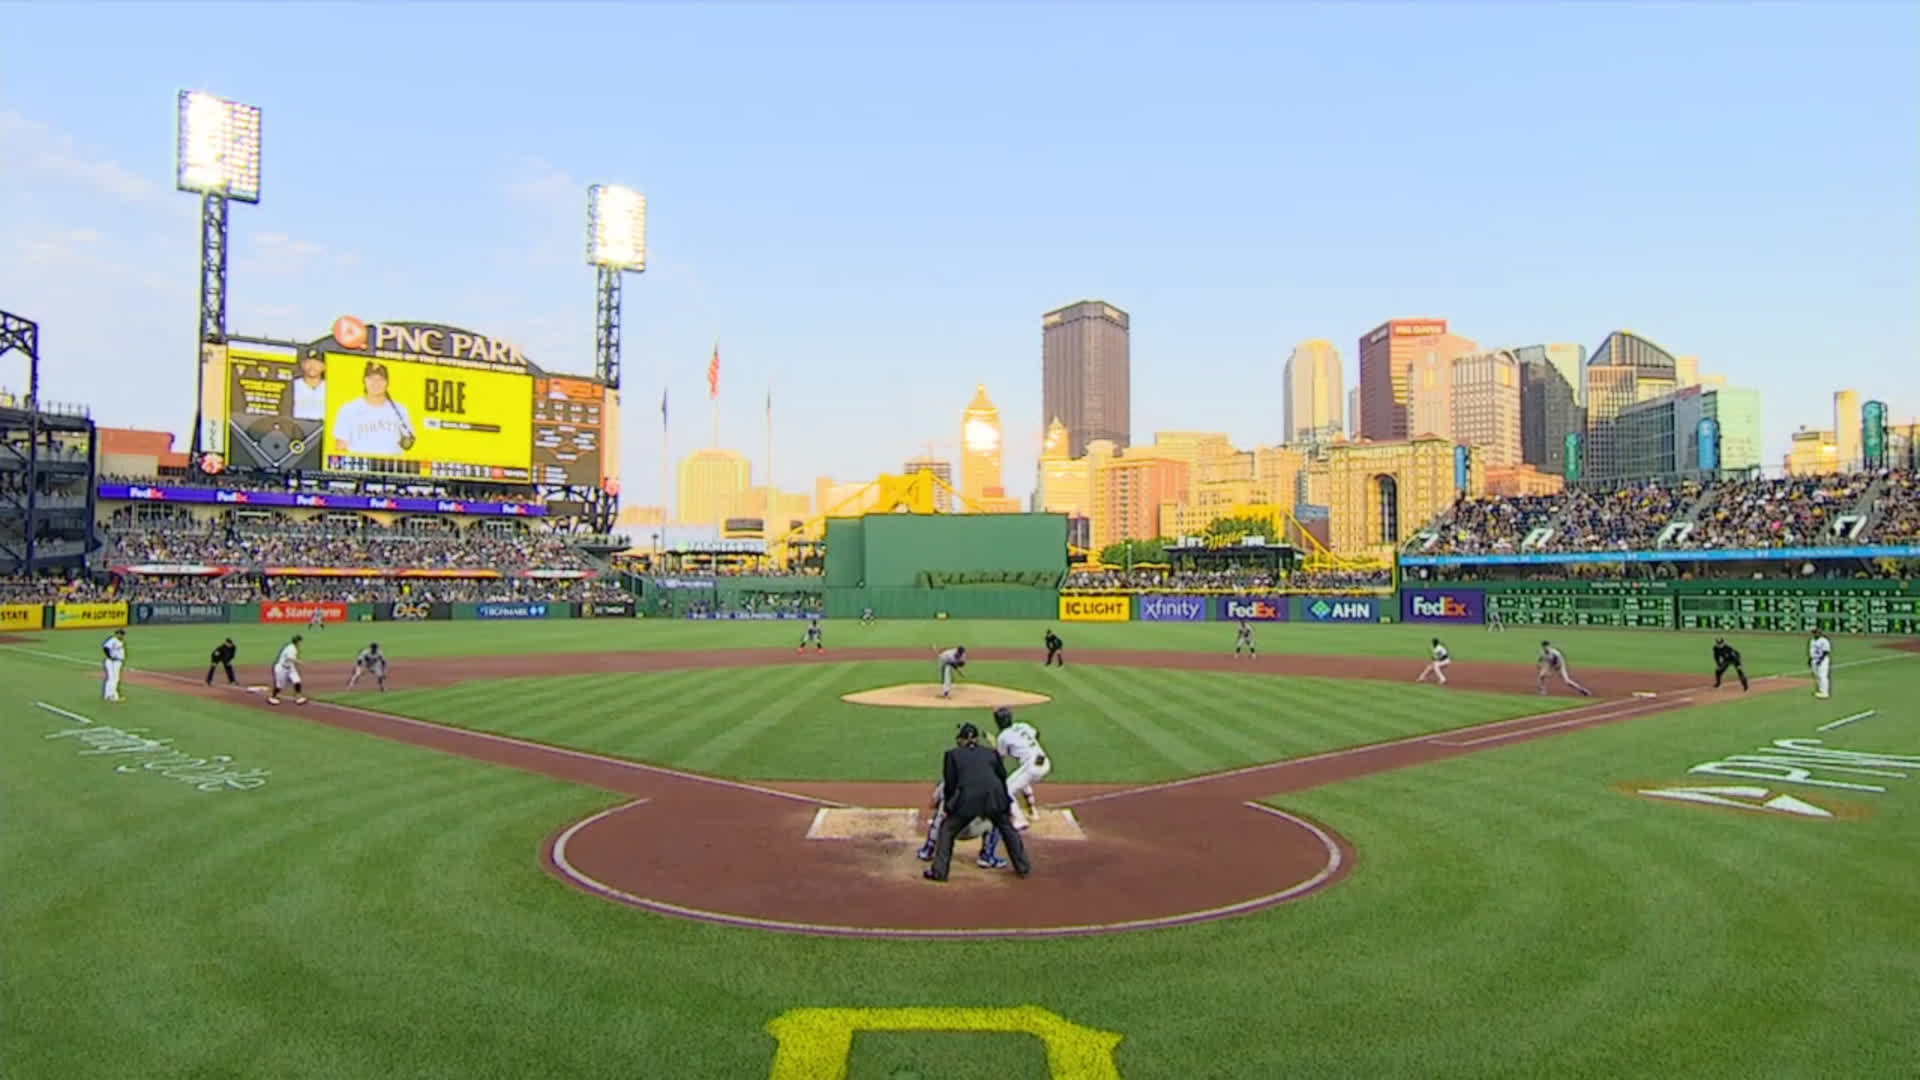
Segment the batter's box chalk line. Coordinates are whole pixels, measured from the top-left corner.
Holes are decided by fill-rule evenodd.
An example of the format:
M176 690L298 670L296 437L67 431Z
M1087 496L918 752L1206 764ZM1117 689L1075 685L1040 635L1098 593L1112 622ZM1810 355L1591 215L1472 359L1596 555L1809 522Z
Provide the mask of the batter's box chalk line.
M804 836L810 840L888 840L909 841L918 844L924 841L926 824L919 810L911 808L824 807L817 809ZM1072 809L1066 808L1054 809L1042 807L1039 813L1030 819L1030 827L1025 834L1028 838L1052 840L1086 840L1086 835Z

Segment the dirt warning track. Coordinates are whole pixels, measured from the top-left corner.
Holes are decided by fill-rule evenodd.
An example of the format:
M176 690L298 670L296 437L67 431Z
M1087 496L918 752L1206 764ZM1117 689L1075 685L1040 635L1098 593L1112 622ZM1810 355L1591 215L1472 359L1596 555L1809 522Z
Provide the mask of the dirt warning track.
M1274 795L1684 707L1703 689L1694 677L1593 670L1575 673L1597 696L1571 699L1565 710L1154 785L1123 787L1043 785L1042 796L1072 808L1085 837L1033 842L1034 874L1026 879L973 867L973 844L958 846L950 882L923 882L912 838L805 839L820 809L828 807L921 807L931 784L754 784L380 713L378 693L273 709L258 695L202 685L203 672L131 675L130 683L249 704L291 720L316 722L608 790L627 801L551 833L541 848L542 863L557 878L589 894L657 913L733 926L828 935L897 938L1045 937L1173 927L1254 912L1310 894L1339 880L1355 864L1352 846L1320 823L1258 802ZM417 660L394 664L395 685L434 687L475 680L879 660L927 659L933 654L909 649L850 649L815 655L772 649L692 653L635 652ZM1410 681L1420 665L1383 658L1271 655L1248 660L1229 655L1111 650L1076 652L1069 664ZM1534 671L1530 665L1457 665L1446 689L1532 690ZM970 650L970 660L1037 662L1030 650ZM304 672L313 686L339 686L345 667L315 664ZM1756 682L1755 693L1799 684Z

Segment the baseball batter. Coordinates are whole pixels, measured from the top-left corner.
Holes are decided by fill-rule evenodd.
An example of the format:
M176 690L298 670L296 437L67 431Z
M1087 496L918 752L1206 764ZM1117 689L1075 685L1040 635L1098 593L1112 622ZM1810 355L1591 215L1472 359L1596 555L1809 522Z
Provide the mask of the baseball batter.
M383 692L386 688L388 665L387 656L380 651L379 643L375 642L370 644L357 655L349 681L348 689L353 689L363 674L370 674L375 677L379 690Z
M938 654L939 674L941 685L940 698L950 698L954 681L964 667L966 651L965 646L956 646Z
M808 644L812 644L817 652L823 651L823 633L819 616L810 616L808 625L801 642L796 648L796 652L803 652Z
M1424 682L1431 675L1439 685L1444 685L1447 681L1445 670L1450 664L1450 654L1439 638L1433 638L1431 644L1432 650L1430 662L1415 681Z
M1238 657L1244 653L1249 656L1256 656L1257 652L1254 641L1253 628L1250 622L1244 619L1239 622L1238 627L1234 653Z
M295 634L277 656L272 673L272 683L267 702L276 706L280 704L280 695L283 689L290 687L295 691L295 704L306 705L300 669L300 645L304 637Z
M110 702L118 702L122 700L119 691L121 676L126 657L125 638L125 630L117 630L102 643L103 659L103 700Z
M1809 643L1809 663L1815 682L1814 698L1822 699L1830 698L1831 642L1823 632L1815 629Z
M1016 722L1011 708L1003 706L994 710L994 721L998 729L997 748L1002 755L1017 761L1017 768L1009 775L1007 787L1012 801L1011 815L1016 829L1026 830L1030 824L1030 817L1038 812L1033 786L1051 774L1051 761L1040 744L1036 727L1026 722Z
M1549 642L1542 640L1537 675L1537 693L1544 695L1546 691L1546 681L1550 673L1557 673L1563 682L1583 696L1590 696L1592 692L1572 679L1563 654Z

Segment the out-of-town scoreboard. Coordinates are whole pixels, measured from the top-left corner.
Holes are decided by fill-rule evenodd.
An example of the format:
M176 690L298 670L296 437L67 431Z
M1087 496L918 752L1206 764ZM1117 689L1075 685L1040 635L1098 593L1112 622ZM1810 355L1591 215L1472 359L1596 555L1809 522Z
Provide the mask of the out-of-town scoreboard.
M1506 625L1672 628L1673 598L1670 594L1635 591L1581 591L1541 589L1488 590L1487 611Z
M1829 589L1812 584L1770 582L1750 585L1738 583L1656 582L1534 583L1486 584L1486 610L1508 626L1601 627L1804 633L1817 629L1832 633L1879 635L1920 635L1920 597L1901 590L1897 583L1839 584Z
M1678 626L1683 629L1807 632L1817 629L1828 632L1879 635L1920 635L1920 596L1854 591L1804 591L1786 592L1733 586L1702 589L1676 595Z

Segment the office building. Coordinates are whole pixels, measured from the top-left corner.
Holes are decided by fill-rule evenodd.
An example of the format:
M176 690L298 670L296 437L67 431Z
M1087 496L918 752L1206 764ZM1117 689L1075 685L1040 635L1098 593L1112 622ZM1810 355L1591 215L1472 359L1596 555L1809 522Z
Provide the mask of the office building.
M1098 464L1093 473L1093 495L1094 511L1091 515L1091 547L1095 550L1129 539L1152 539L1158 537L1161 509L1168 504L1179 505L1184 499L1191 485L1191 469L1187 462L1148 456L1122 456L1105 459Z
M1082 301L1043 315L1043 417L1060 419L1068 429L1070 456L1079 458L1093 440L1106 440L1122 451L1130 444L1130 321L1127 313L1102 301Z
M1629 471L1620 456L1617 438L1620 429L1614 423L1623 410L1635 404L1663 397L1677 390L1678 367L1673 355L1650 341L1626 330L1610 333L1592 352L1585 372L1586 392L1586 436L1581 451L1579 478L1617 477Z
M1518 347L1512 351L1523 369L1530 364L1545 364L1559 372L1566 385L1570 386L1575 406L1585 408L1585 383L1584 370L1588 353L1585 346L1571 343L1550 343Z
M1407 439L1410 420L1412 372L1416 359L1429 359L1433 362L1447 361L1476 349L1473 342L1450 333L1445 319L1394 319L1375 327L1359 340L1360 418L1358 437L1375 441L1394 441Z
M1005 498L1002 471L1003 430L999 412L988 396L984 384L980 384L964 412L961 427L961 494L970 506L986 510L989 503L997 504Z
M1833 396L1834 426L1834 444L1840 468L1848 471L1861 469L1864 464L1861 435L1863 427L1862 408L1858 391L1848 389L1836 392Z
M1547 474L1565 477L1567 470L1567 449L1569 436L1585 437L1585 410L1579 404L1585 374L1576 366L1570 370L1564 363L1548 354L1545 347L1528 347L1516 351L1521 378L1521 438L1523 462Z
M1339 351L1329 341L1318 339L1302 343L1294 348L1284 366L1284 442L1310 444L1327 442L1342 431L1346 399Z
M1413 359L1408 378L1407 433L1413 437L1428 436L1452 439L1453 358L1435 350L1420 354Z
M1323 487L1329 515L1329 548L1344 555L1377 554L1386 556L1451 505L1461 490L1457 483L1454 443L1441 438L1421 438L1407 441L1342 444L1328 448L1324 457L1324 477L1309 488ZM1470 466L1466 494L1479 494L1482 482L1478 464Z
M1738 474L1760 468L1761 418L1758 392L1750 389L1696 385L1628 406L1608 423L1612 453L1609 472L1589 472L1585 477L1597 483L1631 483L1645 481L1702 480L1725 474Z
M751 488L751 462L745 455L727 449L706 449L695 451L682 460L678 468L676 524L719 528L726 518L737 513L742 497Z
M1359 436L1359 428L1361 412L1361 392L1360 387L1356 385L1348 391L1345 431L1346 437L1350 440L1357 440Z
M902 471L903 475L910 477L922 471L929 472L940 482L935 485L934 498L935 512L950 513L955 511L952 489L953 479L952 463L926 456L920 456L905 461Z
M1523 463L1522 400L1518 359L1510 349L1466 354L1453 362L1451 374L1451 429L1448 434L1456 443L1471 446L1482 464L1488 467L1510 467Z

